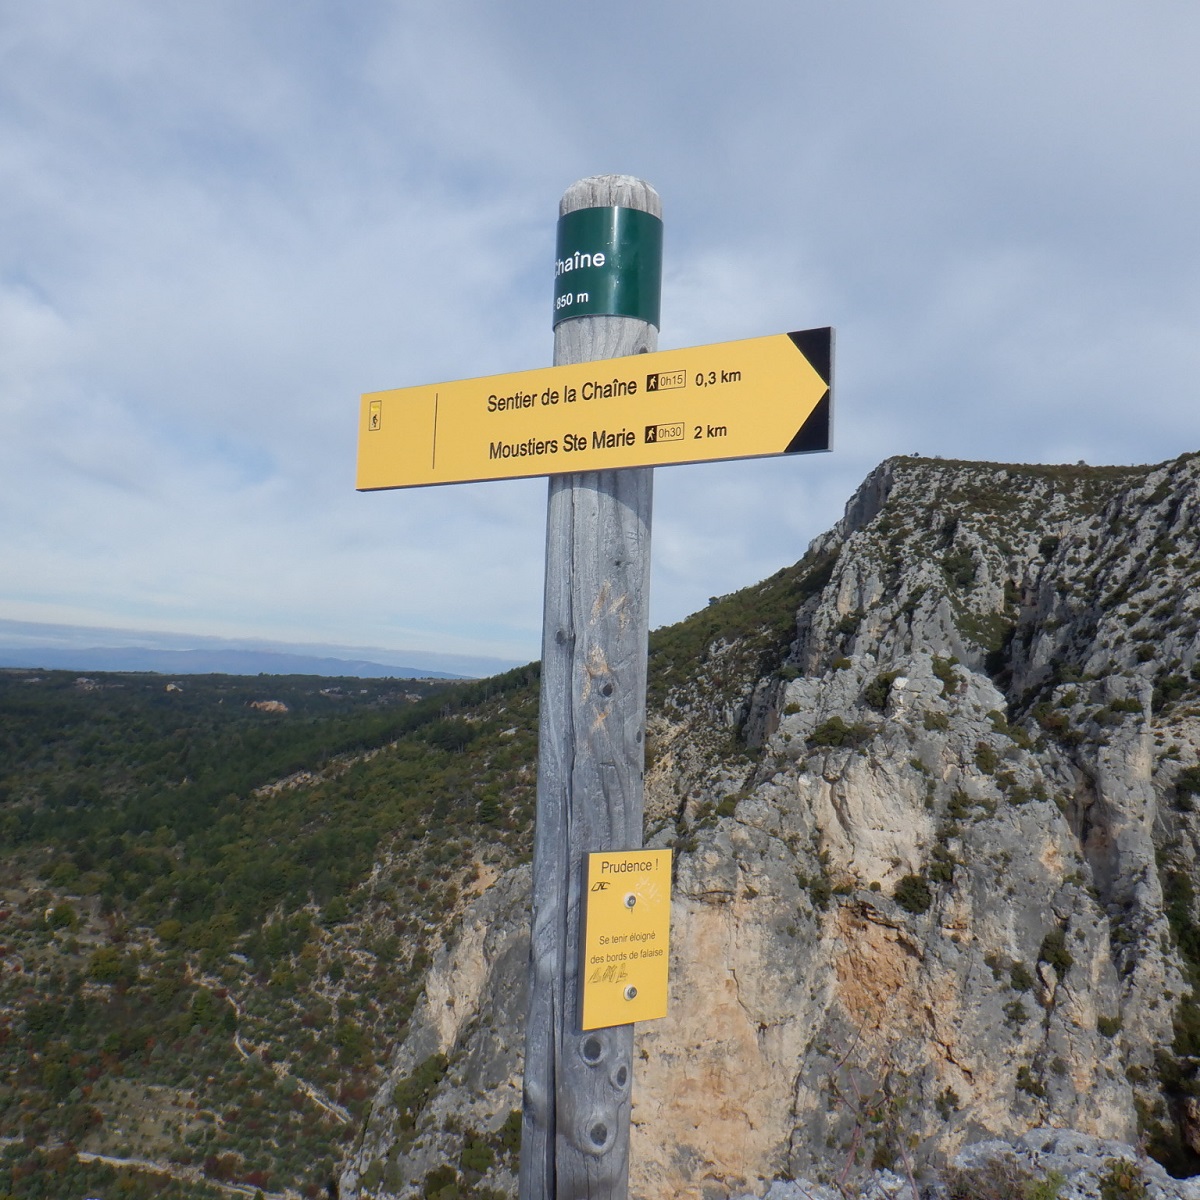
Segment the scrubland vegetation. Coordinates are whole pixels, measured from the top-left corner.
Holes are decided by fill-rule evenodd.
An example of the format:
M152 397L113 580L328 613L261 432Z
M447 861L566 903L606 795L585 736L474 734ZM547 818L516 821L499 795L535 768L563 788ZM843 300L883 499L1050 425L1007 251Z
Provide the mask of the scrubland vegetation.
M482 877L526 854L535 776L536 667L475 684L192 677L169 691L162 677L0 672L0 1196L55 1197L121 1179L121 1196L211 1196L209 1182L323 1195L414 1005L433 936ZM144 1162L134 1168L86 1160L100 1154Z

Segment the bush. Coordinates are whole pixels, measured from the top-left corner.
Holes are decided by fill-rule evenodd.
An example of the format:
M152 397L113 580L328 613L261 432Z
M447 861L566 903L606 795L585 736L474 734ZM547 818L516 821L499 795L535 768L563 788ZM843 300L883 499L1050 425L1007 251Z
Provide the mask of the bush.
M514 1155L518 1153L520 1147L523 1118L521 1109L513 1109L508 1115L497 1136L502 1151L507 1155Z
M819 911L823 911L827 908L833 893L832 885L828 879L823 876L809 882L808 887L810 899L814 907Z
M48 922L51 929L75 929L78 924L78 917L70 903L63 901L56 905L49 915Z
M1048 703L1043 702L1034 706L1032 714L1039 725L1044 731L1066 745L1077 745L1084 740L1084 733L1076 727L1067 713L1053 710Z
M1164 677L1155 687L1152 699L1153 707L1157 709L1175 702L1187 691L1188 681L1182 676L1176 674Z
M987 743L980 741L976 746L974 757L975 764L979 770L987 774L993 774L999 765L999 757L996 751Z
M715 815L719 817L732 817L735 813L741 795L736 793L724 797L717 805L715 811Z
M425 1177L422 1186L422 1194L425 1200L456 1200L460 1194L458 1186L458 1172L447 1164L431 1170Z
M1175 788L1180 795L1200 795L1200 767L1191 767L1183 769L1175 778Z
M421 1114L448 1070L448 1060L445 1054L436 1054L426 1059L398 1083L393 1091L393 1100L398 1111L398 1124L402 1130L413 1130Z
M1126 1159L1113 1157L1106 1160L1104 1171L1100 1178L1100 1192L1101 1200L1143 1200L1147 1195L1147 1186L1141 1167L1135 1162Z
M894 671L880 673L865 689L863 695L864 701L871 707L881 711L885 710L892 686L899 673Z
M1066 948L1066 935L1062 929L1056 928L1048 932L1043 939L1039 951L1039 961L1045 962L1054 968L1057 976L1061 980L1074 963L1073 957Z
M962 820L968 818L974 801L961 789L955 789L947 804L947 815L954 821Z
M456 753L462 752L475 739L477 732L474 726L461 718L450 718L433 722L426 730L426 737L430 745L447 752Z
M481 1175L487 1172L495 1162L495 1155L491 1147L478 1138L472 1138L465 1144L460 1156L459 1164L461 1169Z
M137 963L125 957L113 946L105 946L95 951L90 958L87 973L90 978L99 983L116 983L120 981L131 983L137 979Z
M934 847L930 863L928 867L928 879L938 883L952 883L954 870L958 862L944 845L940 844Z
M807 738L809 745L836 747L860 745L869 738L871 732L869 727L861 724L849 725L839 716L834 716L815 729Z
M910 912L917 914L925 913L931 906L933 901L932 892L926 879L919 875L911 874L903 877L897 884L892 897L900 906Z
M936 655L932 661L932 672L942 683L943 696L951 696L957 689L959 682L953 668L957 665L958 661L956 657L952 656L945 658Z
M1035 981L1029 969L1022 962L1015 962L1010 969L1010 982L1013 989L1019 992L1027 992L1031 990Z
M860 609L845 615L837 622L836 631L839 635L846 636L855 633L859 626L864 615Z
M958 587L969 587L975 580L977 568L970 552L964 549L960 549L947 554L943 557L942 565L949 582Z
M174 918L169 918L159 923L155 928L155 933L158 939L165 945L171 945L179 941L183 932L183 927L180 921Z
M1058 1191L1035 1191L1051 1181L1049 1175L1045 1181L1038 1180L1032 1172L1018 1163L1012 1155L1006 1155L969 1168L948 1167L944 1175L948 1200L1053 1200ZM1059 1176L1058 1188L1063 1182Z

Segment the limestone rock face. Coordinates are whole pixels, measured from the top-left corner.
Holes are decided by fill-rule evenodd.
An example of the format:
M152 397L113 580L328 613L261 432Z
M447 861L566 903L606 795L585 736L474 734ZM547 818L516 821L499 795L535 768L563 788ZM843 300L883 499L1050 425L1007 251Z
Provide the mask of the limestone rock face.
M1200 756L1200 460L1190 457L1156 468L1028 467L899 458L880 465L796 570L793 640L770 660L724 632L656 697L648 732L647 845L675 850L670 1016L637 1028L631 1194L657 1200L763 1194L774 1179L847 1187L886 1167L897 1179L934 1174L972 1144L1056 1128L1086 1138L1145 1145L1177 1175L1200 1171L1200 1008L1189 998L1200 975L1200 931L1194 895ZM520 1102L520 1054L526 966L525 867L485 892L429 971L424 999L343 1184L342 1197L419 1194L420 1180L461 1146L463 1129L494 1136ZM441 1054L447 1065L415 1114L396 1106L415 1070ZM494 1160L479 1184L512 1191L512 1158Z

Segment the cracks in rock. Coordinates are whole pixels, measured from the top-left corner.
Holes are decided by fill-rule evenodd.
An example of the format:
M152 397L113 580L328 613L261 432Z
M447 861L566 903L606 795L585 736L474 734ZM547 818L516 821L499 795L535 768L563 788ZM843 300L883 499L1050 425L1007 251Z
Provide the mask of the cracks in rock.
M761 1051L763 1044L763 1035L769 1029L777 1027L780 1023L776 1022L762 1022L746 1003L742 995L742 985L736 968L731 967L729 973L734 985L734 997L747 1022L756 1031L756 1041Z
M909 931L904 921L883 912L868 900L858 899L845 906L865 921L878 927L890 930L896 934L895 945L906 954L920 962L925 962L925 955L922 945Z
M943 1059L954 1066L969 1082L974 1083L974 1071L963 1062L956 1054L951 1044L942 1038L934 1037L933 1043L941 1049ZM936 1017L933 1009L927 1006L926 1012L928 1023L931 1029L936 1029Z

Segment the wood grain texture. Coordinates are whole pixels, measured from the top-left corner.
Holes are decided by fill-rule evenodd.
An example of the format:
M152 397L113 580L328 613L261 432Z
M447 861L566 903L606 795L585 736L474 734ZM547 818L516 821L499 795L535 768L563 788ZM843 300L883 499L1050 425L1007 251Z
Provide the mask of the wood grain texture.
M524 1112L519 1193L523 1200L624 1200L627 1195L633 1025L583 1033L579 1027L578 987L583 855L594 850L639 848L642 843L644 736L653 469L647 468L553 476L549 488L529 1001L526 1035ZM657 330L643 320L595 315L561 322L554 333L556 366L656 350ZM600 176L575 183L564 196L559 211L618 204L662 215L659 197L647 184L627 176Z

